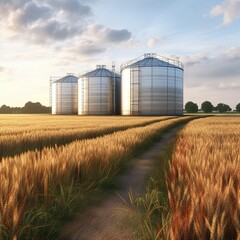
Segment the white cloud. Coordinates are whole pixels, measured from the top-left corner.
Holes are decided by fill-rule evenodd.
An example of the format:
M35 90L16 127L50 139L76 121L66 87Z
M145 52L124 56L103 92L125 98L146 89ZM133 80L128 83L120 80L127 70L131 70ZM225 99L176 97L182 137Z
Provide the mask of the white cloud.
M199 54L182 57L180 59L185 65L184 77L185 87L185 101L193 100L199 104L205 100L209 100L216 104L217 104L219 100L231 105L233 108L235 103L240 101L239 93L240 87L240 78L239 80L240 72L240 48L233 47L226 50L215 56L211 56L211 49L207 52Z
M209 58L208 53L191 56L187 56L180 59L185 65L186 72L188 76L195 79L200 85L203 83L209 84L210 83L214 83L227 82L232 81L229 79L234 79L239 82L240 70L240 48L230 48L217 56Z
M90 40L93 40L94 38L94 41L104 43L118 43L125 42L130 40L133 34L126 29L114 29L108 28L104 26L99 24L94 24L96 25L92 25L88 26L84 34L84 37Z
M80 35L76 36L76 38L71 41L71 45L61 47L60 50L62 56L73 59L78 59L80 58L86 60L102 54L106 52L109 48L116 47L123 44L127 45L132 39L132 33L125 29L116 29L108 28L102 25L96 24L94 25L89 25Z
M35 42L39 43L43 43L51 41L63 41L67 39L73 38L73 37L81 34L83 30L82 31L82 27L78 26L71 26L65 23L61 23L58 21L54 20L50 20L43 23L42 23L35 27L32 27L30 35Z
M0 9L2 25L11 37L23 39L28 42L43 45L49 44L49 46L53 45L62 44L62 46L69 45L74 45L79 49L77 41L84 42L82 50L76 52L88 53L93 54L105 51L105 45L123 43L129 41L132 37L132 33L126 29L112 29L99 24L91 25L93 21L93 16L91 8L82 1L84 0L23 0L22 2L19 0L0 0ZM98 48L97 43L100 43L102 46Z
M226 25L230 24L235 20L239 18L240 18L240 0L224 0L221 5L217 5L211 9L210 14L210 16L214 17L217 16L223 16L223 24Z
M225 89L223 90L230 89L237 89L235 88L240 89L240 83L236 82L230 82L224 83L226 82L221 82L218 86L219 89Z
M93 42L89 41L90 42L86 41L88 42L83 42L79 44L75 47L71 49L71 52L75 54L75 55L86 56L90 56L100 54L106 51L107 49L104 47L97 45L99 44L94 44Z
M159 37L155 37L148 39L147 46L149 48L153 48L160 44L161 42L165 41L165 38L161 37L163 38Z
M0 9L2 26L5 27L5 31L10 31L14 33L16 37L23 38L26 40L32 40L38 43L46 43L59 41L60 42L71 39L77 35L81 34L88 23L88 19L92 16L91 8L88 6L81 3L81 0L35 0L10 0L8 1L0 0Z
M52 9L50 7L44 6L40 6L38 5L34 2L30 2L24 6L21 10L19 8L16 15L15 13L16 17L15 22L16 20L16 24L21 25L27 26L32 24L35 22L45 20L50 18L52 13Z
M207 55L203 54L205 53L200 53L202 54L199 54L191 56L184 56L180 57L180 61L182 61L183 62L185 66L191 66L202 63L205 63L211 60L210 59Z

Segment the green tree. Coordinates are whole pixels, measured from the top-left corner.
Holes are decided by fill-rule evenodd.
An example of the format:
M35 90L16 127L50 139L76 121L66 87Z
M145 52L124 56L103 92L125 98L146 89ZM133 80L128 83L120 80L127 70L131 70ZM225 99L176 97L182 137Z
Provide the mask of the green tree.
M190 101L185 104L185 109L187 113L197 113L198 111L198 105L197 104Z
M12 113L12 109L8 106L4 105L2 105L0 109L0 113L7 114Z
M201 104L201 108L203 112L207 113L211 113L213 111L213 107L212 103L208 101L205 101Z
M236 106L236 111L240 113L240 104L239 102Z
M232 110L229 106L229 105L223 103L219 103L216 107L216 110L220 112L221 113L228 112L226 111L231 111Z
M20 107L13 107L11 108L12 110L13 115L14 114L18 114L22 113L22 108Z
M22 109L24 114L25 113L49 113L50 109L49 108L42 105L40 105L42 104L38 102L34 103L29 101L29 103L28 101Z

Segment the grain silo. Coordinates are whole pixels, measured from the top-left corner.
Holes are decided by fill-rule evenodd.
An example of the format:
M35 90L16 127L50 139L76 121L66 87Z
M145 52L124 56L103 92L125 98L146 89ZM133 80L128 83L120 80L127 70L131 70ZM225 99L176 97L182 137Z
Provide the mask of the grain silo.
M79 97L78 106L78 115L111 115L120 114L120 75L116 73L107 69L105 65L97 65L96 69L80 76L78 82L78 99Z
M183 115L183 64L178 61L160 56L156 54L148 54L131 61L122 64L121 69L121 114L124 115Z
M50 91L51 93L50 98L52 110L52 114L77 114L78 110L78 78L72 74L68 74L67 76L61 78L53 77L51 78L50 83Z

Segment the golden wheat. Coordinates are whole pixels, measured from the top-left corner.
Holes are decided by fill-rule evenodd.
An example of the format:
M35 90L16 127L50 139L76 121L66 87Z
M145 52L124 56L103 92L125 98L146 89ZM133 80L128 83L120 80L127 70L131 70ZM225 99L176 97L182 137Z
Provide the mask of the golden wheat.
M240 146L240 117L212 117L210 118L195 120L189 123L181 132L177 141L170 167L170 171L167 177L168 195L172 217L169 231L171 238L175 240L180 239L240 239Z
M20 228L20 221L24 213L27 200L32 196L43 196L47 198L49 193L48 190L69 181L74 178L76 181L83 182L99 175L100 178L104 171L105 175L111 171L117 171L120 162L122 162L138 148L153 138L157 136L166 129L179 123L192 119L192 117L182 117L182 118L166 120L161 122L154 123L143 127L134 128L93 139L77 141L65 146L48 148L44 148L41 152L37 151L28 152L12 158L3 158L0 167L0 225L4 225L13 236L17 236Z
M150 122L154 120L169 118L165 116L161 117L147 117L117 116L91 116L57 115L53 115L39 114L35 115L33 114L29 115L25 114L21 115L3 114L5 115L0 115L0 127L1 125L0 134L1 136L5 135L18 134L29 132L44 131L54 130L71 129L89 128L104 127L108 125L113 126L124 126L130 124L145 122Z
M87 138L91 138L106 134L112 133L116 131L124 130L128 128L146 125L158 121L165 120L173 117L149 117L151 118L143 117L107 117L101 116L95 117L87 116L60 116L38 115L4 115L0 117L0 157L13 156L28 150L41 149L46 146L60 145L72 142L73 141Z

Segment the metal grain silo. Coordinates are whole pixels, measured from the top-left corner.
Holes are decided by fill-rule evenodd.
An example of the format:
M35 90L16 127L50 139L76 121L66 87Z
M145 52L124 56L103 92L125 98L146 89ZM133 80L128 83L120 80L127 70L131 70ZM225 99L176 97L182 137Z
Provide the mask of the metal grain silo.
M121 115L183 115L183 64L176 60L170 59L154 54L148 54L128 62L121 65Z
M96 69L85 74L79 77L78 84L78 98L79 96L78 113L80 115L111 115L120 114L120 93L119 95L120 87L120 75L114 72L107 69L105 65L98 65Z
M72 74L68 74L67 76L60 78L52 77L50 81L51 95L50 97L52 109L52 114L77 114L78 110L78 78Z

